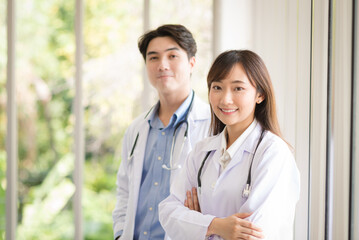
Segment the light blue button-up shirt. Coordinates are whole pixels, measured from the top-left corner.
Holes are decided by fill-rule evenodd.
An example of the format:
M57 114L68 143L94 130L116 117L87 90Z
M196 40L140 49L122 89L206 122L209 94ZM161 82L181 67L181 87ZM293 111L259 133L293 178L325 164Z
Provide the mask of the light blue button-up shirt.
M171 171L163 168L162 165L165 164L169 167L171 148L174 130L178 123L185 119L189 109L192 96L194 94L192 90L191 93L173 115L169 123L165 128L158 115L159 102L148 121L150 128L146 146L144 163L143 168L137 209L135 223L134 239L164 239L165 233L159 221L158 210L158 204L169 195L170 185L170 177Z

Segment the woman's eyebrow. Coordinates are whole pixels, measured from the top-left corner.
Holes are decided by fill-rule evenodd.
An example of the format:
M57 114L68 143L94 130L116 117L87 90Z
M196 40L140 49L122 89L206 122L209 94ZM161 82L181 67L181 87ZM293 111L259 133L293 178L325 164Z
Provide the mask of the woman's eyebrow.
M242 80L234 80L230 83L234 84L239 83L246 84L246 82Z

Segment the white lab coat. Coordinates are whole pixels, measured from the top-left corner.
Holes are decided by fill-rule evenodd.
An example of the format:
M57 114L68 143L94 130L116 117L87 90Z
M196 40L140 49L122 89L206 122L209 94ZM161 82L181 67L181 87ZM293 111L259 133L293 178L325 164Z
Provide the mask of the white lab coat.
M246 184L251 159L262 129L259 123L239 148L226 168L219 176L220 165L218 161L220 157L221 139L223 132L216 136L210 137L198 143L187 159L184 167L171 187L171 195L159 204L159 219L168 236L172 239L204 239L209 225L214 217L226 217L238 213L254 213L247 219L263 229L266 240L288 240L293 239L293 224L296 204L299 198L300 184L299 173L293 155L285 142L277 136L267 131L255 154L252 167L252 189L248 199L242 197L242 192ZM184 206L185 193L193 187L198 187L197 174L203 160L208 151L213 151L209 156L203 168L201 179L202 185L199 200L202 213L190 210ZM213 239L221 239L218 235Z
M114 210L112 214L113 218L113 226L114 234L121 230L124 230L120 239L133 239L135 220L136 213L144 159L146 145L149 129L148 119L150 114L143 113L130 125L125 134L123 142L122 155L122 161L119 168L117 176L117 202ZM186 128L186 124L182 124L176 135L176 142L173 157L173 165L179 164L183 166L185 159L196 143L208 136L210 120L210 110L209 105L205 103L199 98L195 96L192 109L189 113L188 118L189 127L188 131L188 135L183 147L182 153L179 153L184 137L184 132ZM134 153L133 157L130 161L128 159L136 137L137 133L140 133ZM171 171L171 184L174 177L179 171L179 169Z

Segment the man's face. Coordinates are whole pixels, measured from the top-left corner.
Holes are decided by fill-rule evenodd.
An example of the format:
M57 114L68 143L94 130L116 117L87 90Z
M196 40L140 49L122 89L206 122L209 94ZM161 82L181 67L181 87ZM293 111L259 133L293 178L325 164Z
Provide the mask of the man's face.
M150 41L146 54L146 67L148 76L151 83L157 90L158 94L163 96L170 95L175 95L182 98L188 96L190 89L190 77L195 61L195 57L188 59L186 51L179 46L171 37L157 37Z

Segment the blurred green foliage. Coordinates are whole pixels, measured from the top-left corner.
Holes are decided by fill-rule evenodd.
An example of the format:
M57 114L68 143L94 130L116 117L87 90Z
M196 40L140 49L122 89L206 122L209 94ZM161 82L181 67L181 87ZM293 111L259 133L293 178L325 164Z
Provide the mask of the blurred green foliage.
M74 98L75 48L74 18L75 12L75 1L50 0L44 1L26 0L17 2L16 61L17 100L18 106L18 187L18 195L19 201L17 239L74 239L74 216L72 199L75 189L73 181L74 163L73 147L74 121L73 106ZM116 173L120 162L121 142L125 129L139 111L138 100L141 90L141 71L142 61L136 47L137 38L142 30L140 0L115 1L111 0L90 0L85 2L84 29L84 43L85 47L83 88L84 92L85 154L83 199L84 235L86 239L113 239L111 212L115 204L115 191ZM6 38L1 37L6 34L6 1L0 1L0 10L0 164L0 240L5 238L6 151L5 147L6 125ZM130 72L119 75L119 65ZM128 60L128 55L138 55L132 60ZM128 84L133 84L126 89L127 94L121 94ZM125 30L132 28L138 30L131 32Z
M75 62L75 35L74 30L75 1L51 0L42 1L32 0L17 1L16 28L16 90L18 121L18 195L19 201L17 239L74 239L74 216L72 199L75 189L73 181L74 164L74 129L75 117L73 113ZM137 39L143 33L142 12L143 0L86 0L85 5L83 30L84 38L83 88L83 95L85 142L85 156L83 198L84 235L85 239L113 239L111 213L115 205L115 193L116 173L121 160L121 152L122 138L126 128L140 111L142 88L143 61L137 49ZM210 14L212 0L165 1L153 0L151 10L151 18L156 26L165 23L184 23L194 34L199 46L199 60L192 80L197 93L207 99L207 88L204 80L211 61L211 23ZM6 37L6 1L0 1L0 240L5 238L6 151L5 147L6 125Z

